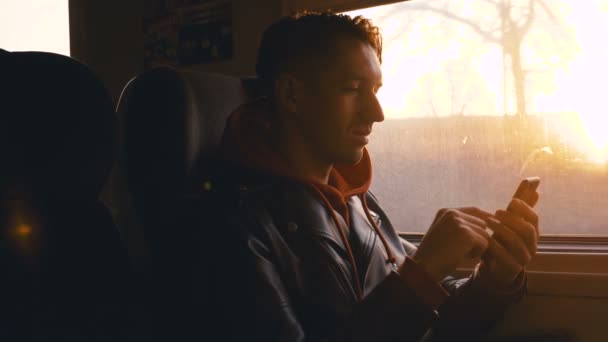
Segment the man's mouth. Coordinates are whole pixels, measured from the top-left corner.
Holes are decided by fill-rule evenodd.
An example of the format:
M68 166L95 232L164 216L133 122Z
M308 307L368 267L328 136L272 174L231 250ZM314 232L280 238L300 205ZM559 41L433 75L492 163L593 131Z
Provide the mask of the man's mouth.
M357 136L369 136L371 133L372 132L370 128L357 128L352 130L352 133Z
M353 129L351 132L355 140L360 143L364 145L368 144L369 140L369 136L371 133L371 129L367 128L356 128L358 129Z

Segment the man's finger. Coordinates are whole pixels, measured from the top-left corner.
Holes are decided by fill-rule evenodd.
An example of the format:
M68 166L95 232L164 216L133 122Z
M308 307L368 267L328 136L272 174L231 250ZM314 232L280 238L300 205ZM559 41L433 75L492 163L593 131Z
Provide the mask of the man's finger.
M485 219L480 218L476 216L468 214L469 213L460 212L460 213L459 217L468 223L484 229L487 227L487 220Z
M487 218L495 216L491 213L476 207L462 207L464 208L460 208L456 209L458 210L469 215L473 216L485 221Z
M532 209L533 208L523 201L519 199L513 198L509 204L507 211L511 212L521 217L525 220L529 222L534 226L536 230L538 236L538 224L539 220L536 211ZM538 198L538 193L535 193L537 200Z
M488 257L492 258L496 262L500 264L505 268L512 271L514 273L519 273L523 268L523 266L517 262L513 256L509 253L506 250L501 244L494 240L490 240L486 252L486 258Z
M468 235L470 239L471 245L471 249L467 256L472 259L477 259L481 257L486 251L489 245L491 238L484 228L472 224L464 223L463 222L462 227L468 231Z
M493 219L488 219L488 225L494 232L493 237L499 244L503 246L506 251L513 256L518 263L523 266L527 265L536 251L536 244L528 245L520 236L497 220ZM535 236L533 232L531 236Z
M438 210L433 221L434 222L440 220L449 209L447 208L443 208Z
M532 224L526 221L522 218L514 214L514 213L502 210L497 210L496 217L501 224L505 226L519 236L533 255L536 251L538 238L536 229ZM492 229L493 225L491 223L492 219L488 219L488 223Z
M531 207L534 207L538 201L540 196L540 195L538 191L536 191L532 194L531 195L530 201L529 203Z

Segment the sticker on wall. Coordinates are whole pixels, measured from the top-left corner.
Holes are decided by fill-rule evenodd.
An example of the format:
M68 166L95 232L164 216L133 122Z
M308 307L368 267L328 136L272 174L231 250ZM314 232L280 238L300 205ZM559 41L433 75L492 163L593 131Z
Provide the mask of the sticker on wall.
M177 56L179 65L186 65L206 63L227 60L233 57L233 41L232 18L231 3L223 2L225 3L213 3L185 8L181 10L182 25L179 30Z
M174 66L183 66L216 62L232 59L233 51L232 6L230 1L223 0L219 1L211 1L199 0L197 1L175 1L167 3L149 18L144 19L144 64L146 68L165 65Z
M150 20L144 21L144 66L147 68L166 65L173 66L177 65L177 43L178 17L174 14L169 14Z

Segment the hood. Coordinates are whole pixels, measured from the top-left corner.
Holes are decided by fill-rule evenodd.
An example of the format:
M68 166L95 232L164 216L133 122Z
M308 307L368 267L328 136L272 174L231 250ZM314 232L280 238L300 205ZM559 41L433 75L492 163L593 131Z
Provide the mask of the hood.
M344 218L348 220L346 201L348 197L361 195L368 191L371 181L372 171L370 157L365 148L362 159L357 164L336 164L331 168L328 184L319 183L309 179L298 179L287 164L273 147L271 139L273 126L271 118L272 110L269 101L265 99L260 99L241 106L229 116L221 145L221 154L226 158L248 167L282 177L309 184L315 187L329 201L333 208L342 214Z

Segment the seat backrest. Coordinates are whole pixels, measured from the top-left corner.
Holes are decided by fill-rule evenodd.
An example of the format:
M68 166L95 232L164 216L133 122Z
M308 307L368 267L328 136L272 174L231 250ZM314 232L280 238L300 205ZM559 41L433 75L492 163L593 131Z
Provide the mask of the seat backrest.
M193 280L193 268L206 268L196 258L206 242L199 237L202 230L215 227L208 220L203 225L198 219L205 205L193 204L192 196L203 189L205 169L219 144L228 117L237 107L248 99L247 82L237 77L192 71L183 71L164 67L147 71L131 80L124 89L117 109L121 130L119 134L122 148L116 165L110 194L120 229L127 240L132 259L139 272L143 291L142 312L146 313L142 326L144 335L177 339L176 331L188 336L190 328L201 331L201 314L205 314L204 304L193 298L205 292L205 280ZM189 320L199 321L188 325Z
M1 93L3 110L0 128L8 148L3 155L10 163L10 169L3 168L5 172L12 172L4 179L11 180L10 184L1 184L4 195L11 193L12 198L28 196L62 198L79 197L96 199L105 182L112 165L116 150L116 124L111 101L103 85L85 65L71 58L56 54L37 52L5 52L5 65L7 72L2 74L2 83L5 90Z
M111 198L116 210L120 229L127 238L135 259L140 262L156 248L164 249L156 243L167 244L167 237L180 235L172 223L182 199L202 185L201 176L206 157L212 155L219 143L229 114L250 97L249 80L231 76L193 71L181 71L167 66L147 71L130 81L123 91L117 110L121 129L120 139L122 147L114 174Z
M75 59L56 54L40 52L2 52L0 56L1 78L0 147L2 163L0 174L0 267L3 273L0 313L0 340L119 340L125 329L126 295L129 278L127 255L109 211L98 198L112 165L115 154L116 123L110 96L102 84L89 68Z

